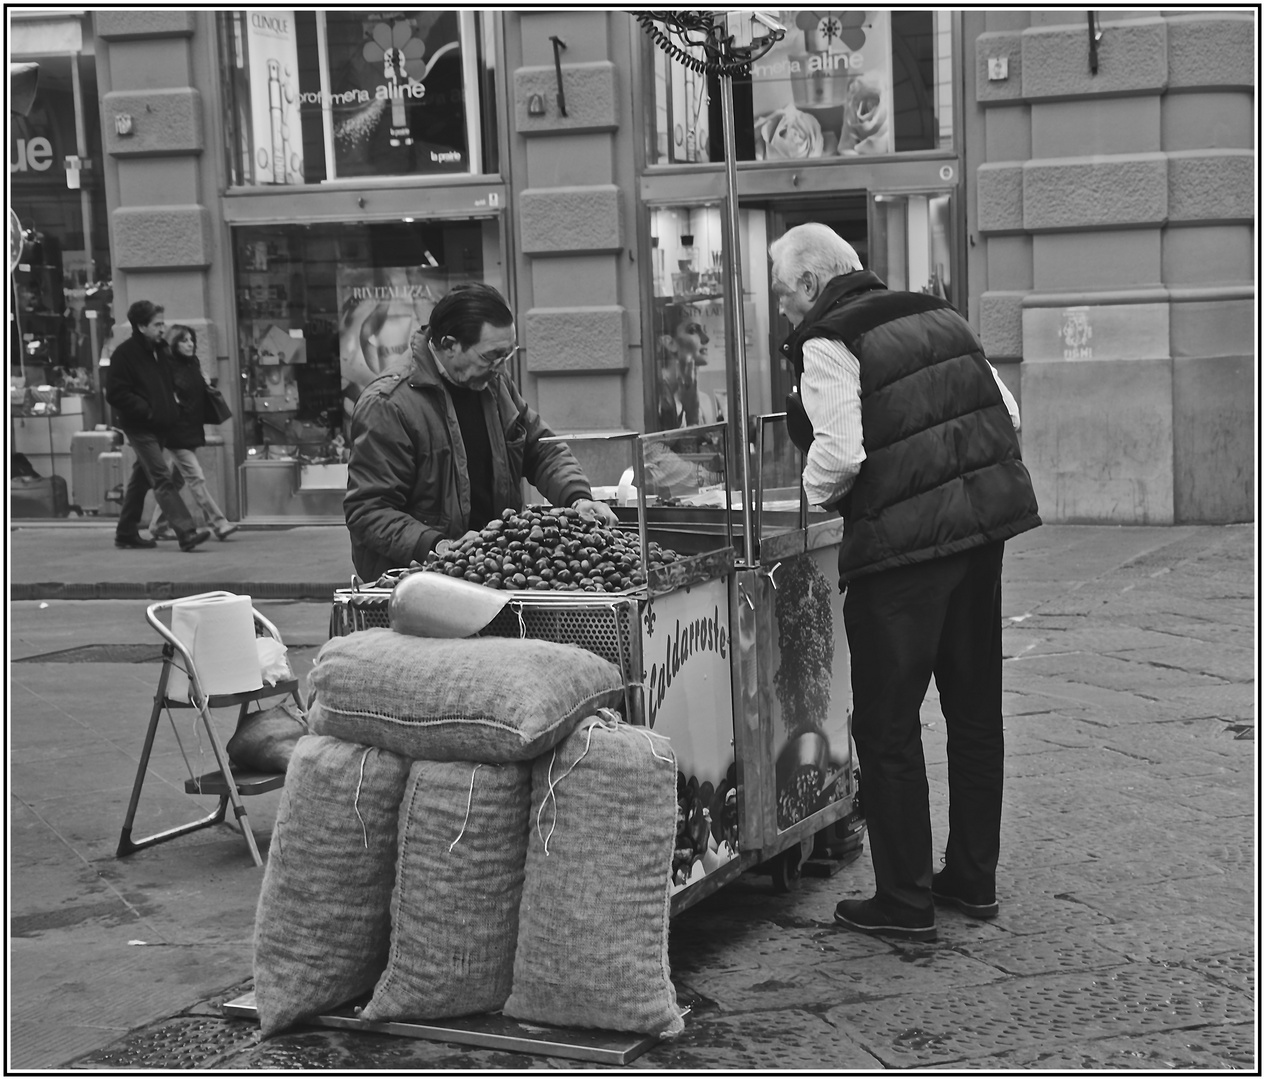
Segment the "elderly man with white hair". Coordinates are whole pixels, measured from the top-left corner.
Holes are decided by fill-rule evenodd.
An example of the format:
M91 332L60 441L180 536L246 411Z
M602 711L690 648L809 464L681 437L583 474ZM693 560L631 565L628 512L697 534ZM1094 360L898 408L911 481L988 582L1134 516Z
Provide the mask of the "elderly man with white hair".
M1040 524L1035 496L1018 448L1018 410L970 326L945 300L928 294L892 291L862 265L853 247L824 225L811 223L795 227L770 245L773 289L794 330L781 348L794 370L799 388L787 401L789 432L806 455L803 483L810 502L838 512L846 522L838 561L852 671L853 721L876 886L873 898L840 901L835 922L856 932L935 941L935 902L982 920L996 916L1004 753L1001 707L1001 567L1005 540ZM920 706L934 674L948 731L949 827L944 869L933 876L928 787L920 733Z

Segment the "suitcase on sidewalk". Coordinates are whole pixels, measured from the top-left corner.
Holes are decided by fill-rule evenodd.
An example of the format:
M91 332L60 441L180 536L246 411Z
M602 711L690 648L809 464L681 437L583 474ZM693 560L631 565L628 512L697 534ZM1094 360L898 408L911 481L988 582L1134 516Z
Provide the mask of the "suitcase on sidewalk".
M70 508L67 483L62 476L53 475L34 477L13 477L10 481L10 514L12 518L64 518L69 516Z
M135 451L125 443L116 450L101 453L98 460L103 488L103 500L100 512L102 516L119 517L122 500L136 461ZM155 505L155 497L152 489L147 492L140 523L142 528L147 527Z
M125 460L124 447L120 449L102 452L98 456L98 468L102 492L102 500L99 513L104 516L119 517L124 492L130 475L132 460Z
M71 439L71 496L84 513L97 514L104 513L106 486L103 479L100 456L117 448L120 436L113 430L99 431L74 432Z

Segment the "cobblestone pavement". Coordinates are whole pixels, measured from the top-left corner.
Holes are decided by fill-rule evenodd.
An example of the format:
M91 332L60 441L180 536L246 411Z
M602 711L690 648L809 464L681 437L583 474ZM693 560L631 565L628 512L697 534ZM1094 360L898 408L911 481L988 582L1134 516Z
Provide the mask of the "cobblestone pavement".
M679 995L693 1007L683 1036L648 1050L634 1069L1233 1070L1260 1071L1256 1022L1257 904L1255 537L1254 527L1143 529L1045 527L1009 543L1005 572L1007 786L997 920L983 923L941 910L936 944L901 943L839 931L830 918L837 899L869 895L873 880L867 853L832 878L805 878L797 892L776 896L768 878L750 873L681 915L671 925L671 963ZM183 985L188 998L132 1015L134 1030L117 1038L103 1021L96 1048L75 1058L76 1067L209 1067L231 1069L567 1069L567 1061L379 1035L308 1029L260 1042L250 1023L220 1018L218 1004L249 986L249 890L230 884L235 913L201 938L177 910L177 886L156 891L157 859L114 864L108 834L121 817L117 792L105 792L101 839L68 835L66 843L82 852L77 873L106 877L175 936L222 949L218 994ZM922 714L937 845L948 829L943 725L932 689ZM38 950L68 944L70 930L28 922L14 974L15 994L39 971ZM48 696L53 664L30 664L31 676L14 677L18 693ZM49 806L19 790L10 805L52 819ZM217 856L225 841L208 839L193 850ZM60 981L72 982L69 952ZM122 933L136 933L121 910Z

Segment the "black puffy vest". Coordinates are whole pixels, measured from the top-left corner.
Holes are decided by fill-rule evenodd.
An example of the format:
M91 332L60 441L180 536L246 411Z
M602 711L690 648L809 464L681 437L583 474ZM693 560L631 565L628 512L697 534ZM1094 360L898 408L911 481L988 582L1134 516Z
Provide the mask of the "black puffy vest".
M839 557L840 585L861 575L950 555L990 542L1006 539L1041 524L1029 474L1021 459L1017 436L982 348L971 326L943 299L923 294L891 291L870 271L863 270L834 278L782 349L800 378L803 372L803 344L819 336L843 342L859 360L865 461L840 510L846 524Z

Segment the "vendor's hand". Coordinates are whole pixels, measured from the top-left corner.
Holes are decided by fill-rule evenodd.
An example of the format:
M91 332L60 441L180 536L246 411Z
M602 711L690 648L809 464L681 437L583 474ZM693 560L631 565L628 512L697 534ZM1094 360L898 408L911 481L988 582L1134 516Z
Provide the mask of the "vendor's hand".
M433 550L437 554L442 556L451 548L470 538L478 536L478 532L474 530L469 530L459 538L455 539L441 539L435 546Z
M610 506L603 502L590 499L580 499L571 505L580 513L581 517L591 520L595 520L604 525L611 526L618 524L618 517Z

